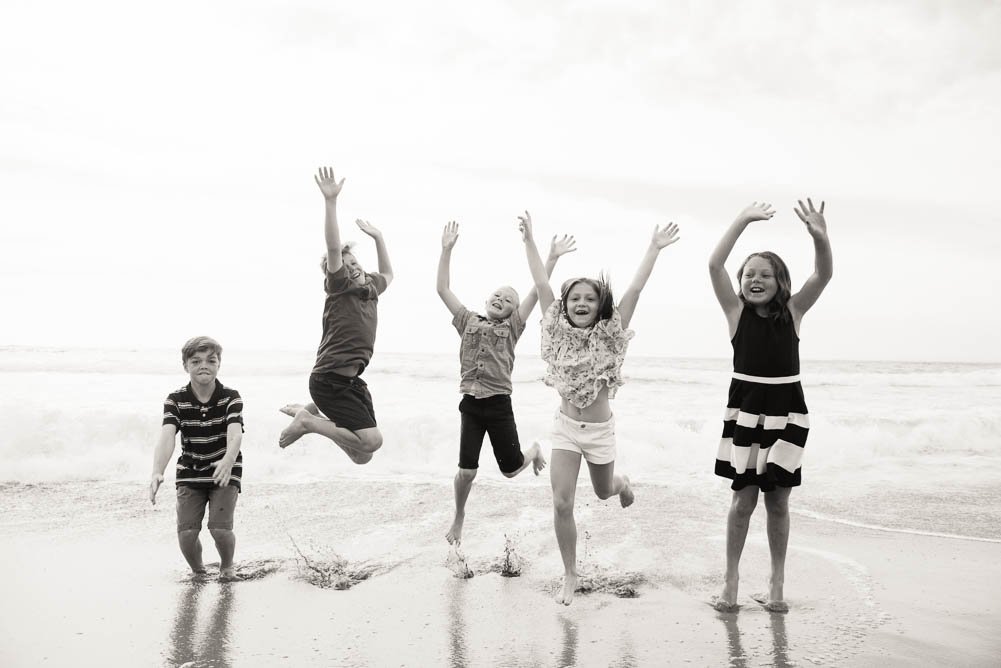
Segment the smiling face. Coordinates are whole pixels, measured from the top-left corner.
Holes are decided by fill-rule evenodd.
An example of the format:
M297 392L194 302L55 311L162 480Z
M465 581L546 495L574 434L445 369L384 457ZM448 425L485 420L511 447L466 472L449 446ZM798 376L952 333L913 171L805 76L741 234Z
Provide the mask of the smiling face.
M600 309L600 296L598 290L589 282L580 280L573 284L566 293L564 304L568 320L576 327L584 328L592 325L598 317Z
M485 303L486 314L488 318L496 320L505 320L511 316L514 311L518 306L518 296L515 290L507 285L494 291Z
M360 264L353 254L349 253L342 253L342 260L349 279L356 285L360 286L365 284L368 280L367 276L364 272Z
M184 368L189 374L190 379L193 385L204 387L213 386L215 382L219 369L221 361L219 354L211 350L200 350L193 353L184 363Z
M754 307L764 307L774 299L779 289L779 284L776 271L771 261L759 255L751 257L745 262L740 279L741 294L745 302Z

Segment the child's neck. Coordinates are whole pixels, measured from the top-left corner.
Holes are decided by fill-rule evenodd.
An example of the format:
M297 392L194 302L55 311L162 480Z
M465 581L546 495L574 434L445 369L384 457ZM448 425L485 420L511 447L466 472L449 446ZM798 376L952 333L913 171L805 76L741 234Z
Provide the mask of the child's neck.
M215 390L216 380L214 379L208 383L197 383L194 381L191 382L192 391L195 396L200 402L205 403L210 400Z

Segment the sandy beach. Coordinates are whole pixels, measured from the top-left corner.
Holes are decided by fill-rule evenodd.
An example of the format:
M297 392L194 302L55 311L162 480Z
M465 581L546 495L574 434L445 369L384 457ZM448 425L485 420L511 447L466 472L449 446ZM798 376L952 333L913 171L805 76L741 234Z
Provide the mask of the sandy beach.
M6 484L0 489L0 525L7 539L0 565L6 573L0 628L0 662L5 666L69 665L174 666L452 666L505 665L524 666L995 665L1001 653L1000 585L993 575L1001 558L1001 543L874 530L800 516L795 517L785 589L792 609L787 615L767 613L748 598L768 577L763 518L755 516L742 568L741 610L721 615L705 604L721 577L724 504L693 491L639 485L637 506L626 511L581 495L578 516L586 591L568 608L551 600L562 569L550 525L549 490L544 479L480 483L471 501L463 550L474 577L462 579L443 538L450 519L450 486L349 479L299 485L255 485L241 496L237 527L241 582L193 581L173 541L173 495L165 494L157 508L144 503L145 488L118 483ZM501 575L505 562L521 570L516 578ZM205 561L215 559L209 542Z

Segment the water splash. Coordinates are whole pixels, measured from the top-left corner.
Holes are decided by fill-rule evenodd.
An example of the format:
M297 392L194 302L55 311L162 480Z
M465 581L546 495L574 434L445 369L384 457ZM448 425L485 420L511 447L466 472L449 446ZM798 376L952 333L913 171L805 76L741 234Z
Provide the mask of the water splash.
M475 573L470 566L467 558L457 542L452 547L446 559L445 565L458 579L468 579L474 577Z
M290 541L297 554L296 561L299 577L310 584L323 589L332 589L343 590L348 589L368 579L378 571L378 565L367 562L352 563L330 550L313 550L327 553L322 557L309 557L300 549L293 537L289 534Z

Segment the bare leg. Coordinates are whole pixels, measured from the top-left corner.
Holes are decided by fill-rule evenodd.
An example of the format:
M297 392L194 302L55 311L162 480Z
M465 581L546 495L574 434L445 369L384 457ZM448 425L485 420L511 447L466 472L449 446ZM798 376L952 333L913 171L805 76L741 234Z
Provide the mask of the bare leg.
M199 538L199 534L200 530L196 529L178 531L178 541L180 549L182 553L193 573L201 575L207 573L202 558L202 547Z
M461 538L465 515L465 507L472 485L477 473L477 469L465 469L459 468L454 478L455 507L456 507L453 523L446 536L447 543L457 545L461 542Z
M226 579L235 577L235 568L233 563L236 541L235 534L232 530L222 529L209 529L220 557L220 577Z
M532 445L523 455L524 460L522 465L514 471L510 472L501 472L505 477L512 478L516 476L531 464L533 468L533 472L536 476L546 467L547 463L542 453L541 448L538 442L534 442Z
M382 444L382 436L377 428L360 429L356 432L337 426L333 421L313 415L305 406L297 412L293 420L281 434L279 444L283 448L287 447L307 433L315 433L326 437L338 445L356 464L364 464L371 460L372 455Z
M557 594L556 602L569 606L573 599L577 584L576 555L577 531L574 516L574 508L576 485L580 467L581 455L572 451L555 449L552 452L551 471L550 475L553 494L555 531L565 571L563 590Z
M745 544L751 516L757 504L759 488L753 485L749 485L733 493L731 506L727 517L726 570L724 586L720 595L714 599L713 606L719 611L731 611L736 609L736 604L739 580L739 561Z
M769 610L775 612L784 612L788 610L788 606L784 600L784 570L787 551L790 527L790 519L788 505L791 488L778 487L774 490L764 494L767 517L767 533L771 557L771 574L767 597L763 605Z
M588 463L592 486L599 499L604 500L618 494L622 508L628 507L634 502L635 496L632 490L628 476L614 473L614 461L607 464L596 464Z

